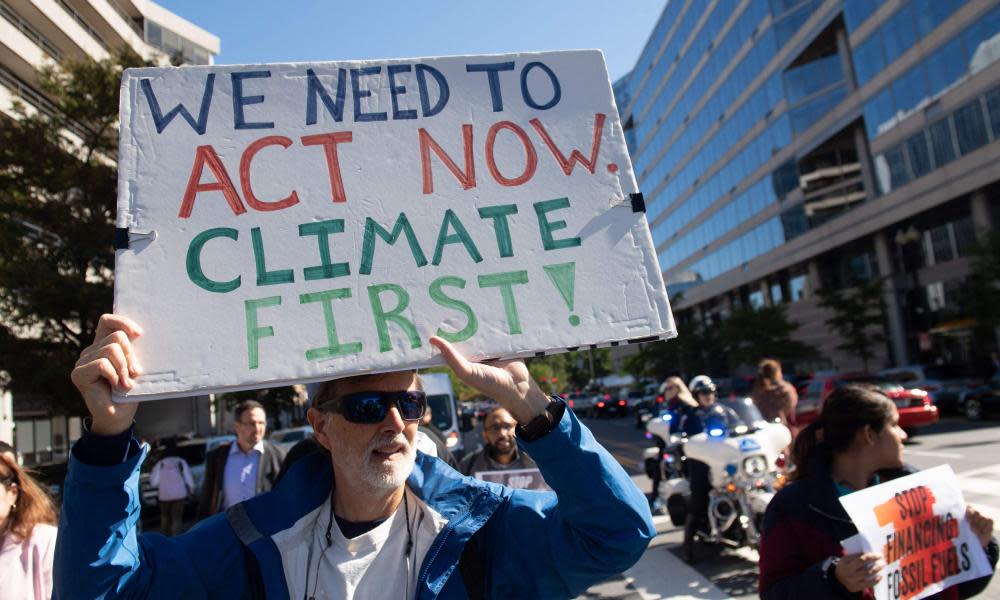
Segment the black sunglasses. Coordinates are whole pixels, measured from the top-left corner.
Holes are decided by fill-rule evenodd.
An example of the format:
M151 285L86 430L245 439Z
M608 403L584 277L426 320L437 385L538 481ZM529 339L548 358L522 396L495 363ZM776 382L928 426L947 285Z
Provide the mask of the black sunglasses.
M332 410L343 415L347 421L362 424L372 424L381 423L385 418L391 406L396 406L403 421L418 421L423 415L426 408L426 394L422 391L363 391L346 395L333 402Z

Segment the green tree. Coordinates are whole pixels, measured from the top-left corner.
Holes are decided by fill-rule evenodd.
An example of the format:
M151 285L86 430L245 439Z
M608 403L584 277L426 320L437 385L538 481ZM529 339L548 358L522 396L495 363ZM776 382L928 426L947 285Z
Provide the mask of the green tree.
M970 312L979 326L990 328L1000 327L1000 302L996 302L1000 294L1000 232L993 231L983 236L971 260L970 272L966 281L965 302Z
M0 367L7 377L0 383L15 393L27 392L51 398L56 412L80 412L84 408L67 377L81 349L91 343L99 316L112 308L112 272L115 257L111 245L116 202L117 168L117 127L120 81L124 68L145 66L142 59L128 50L102 61L72 61L41 71L39 85L53 99L51 110L31 111L22 103L15 103L16 119L0 119L0 327Z
M758 308L744 308L733 311L719 326L719 338L728 368L731 371L743 365L755 365L763 358L775 358L784 361L804 358L815 355L814 349L790 337L798 327L798 323L788 320L784 305Z
M651 378L660 381L671 375L690 376L697 373L708 372L705 355L706 344L714 342L713 338L708 338L702 333L701 328L694 324L677 323L677 338L643 344L638 353L625 360L626 370L632 374Z
M831 311L833 315L824 322L837 332L842 341L835 347L843 352L860 357L867 372L869 362L877 355L876 347L885 342L884 333L883 281L880 277L858 284L854 288L842 289L825 288L818 291L819 305Z

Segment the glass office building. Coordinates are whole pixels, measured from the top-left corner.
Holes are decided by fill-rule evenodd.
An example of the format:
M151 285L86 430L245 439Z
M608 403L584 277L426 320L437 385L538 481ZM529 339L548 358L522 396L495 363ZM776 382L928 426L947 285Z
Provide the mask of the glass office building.
M808 367L860 368L857 358L839 353L814 292L823 287L848 288L862 280L885 279L886 343L877 362L886 365L935 360L971 360L972 325L964 314L962 287L977 234L992 228L1000 211L1000 60L1000 0L669 0L632 72L615 83L615 93L639 185L646 197L651 230L678 319L711 324L738 307L787 304L787 316L801 324L795 336L819 350L822 358Z

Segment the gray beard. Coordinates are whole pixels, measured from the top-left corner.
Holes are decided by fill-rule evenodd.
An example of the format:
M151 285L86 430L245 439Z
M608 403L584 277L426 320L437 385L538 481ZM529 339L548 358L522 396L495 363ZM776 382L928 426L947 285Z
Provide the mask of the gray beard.
M394 437L382 437L374 439L369 445L362 459L364 464L357 465L361 474L363 484L377 492L385 492L397 489L403 485L411 473L415 463L415 448L401 433L399 435ZM391 466L372 464L373 451L381 447L399 443L402 447L401 452L404 456L403 460L395 461Z

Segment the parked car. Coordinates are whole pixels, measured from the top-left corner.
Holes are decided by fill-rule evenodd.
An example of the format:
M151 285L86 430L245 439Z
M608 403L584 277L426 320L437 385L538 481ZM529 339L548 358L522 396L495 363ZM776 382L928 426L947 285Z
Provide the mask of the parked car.
M188 499L190 504L196 504L197 496L204 478L207 453L219 446L226 443L235 442L236 435L224 435L205 438L197 438L182 440L177 443L178 455L186 461L190 468L194 484L193 497ZM159 446L152 450L143 464L139 480L141 504L145 507L158 507L158 489L149 484L149 475L154 465L164 455L165 446Z
M628 412L628 402L627 398L616 397L609 392L607 392L596 397L596 401L591 410L591 416L595 418L602 418L614 416L625 416Z
M949 365L910 365L880 370L879 375L889 380L897 382L908 388L918 388L930 394L933 402L942 412L955 413L960 409L960 399L963 391L969 383L971 374L966 367L959 365Z
M1000 414L1000 373L997 373L985 384L972 388L966 393L962 405L962 409L965 415L969 420L978 421L992 414Z
M584 416L588 415L594 404L596 402L594 394L583 392L574 392L566 395L566 402L568 407L578 415Z
M923 390L907 387L883 377L861 373L846 373L822 372L816 374L805 388L805 393L799 397L796 409L796 423L799 428L804 427L815 420L822 411L822 404L834 389L852 383L866 383L878 386L884 394L894 402L899 413L900 425L910 436L915 435L918 429L935 422L939 419L938 409L934 404L930 395Z
M312 436L313 430L310 425L291 428L275 431L270 434L270 441L280 448L283 452L287 453L295 444L302 440Z

